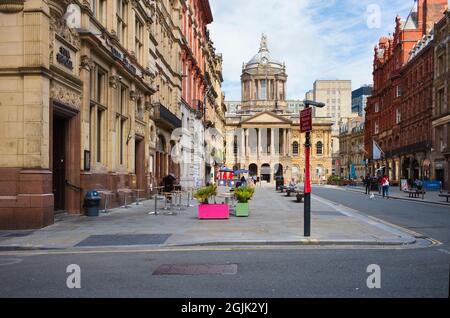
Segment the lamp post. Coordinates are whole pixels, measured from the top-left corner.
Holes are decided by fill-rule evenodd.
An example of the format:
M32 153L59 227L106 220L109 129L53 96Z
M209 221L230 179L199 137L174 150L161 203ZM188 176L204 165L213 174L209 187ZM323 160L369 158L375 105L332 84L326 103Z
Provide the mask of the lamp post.
M304 237L310 237L311 219L311 191L310 168L310 157L311 139L310 132L312 129L312 116L311 111L307 110L312 106L321 108L325 107L325 103L320 103L308 100L304 100L305 108L305 112L306 116L304 120L300 115L300 126L301 132L306 132L305 143L305 175L304 198Z

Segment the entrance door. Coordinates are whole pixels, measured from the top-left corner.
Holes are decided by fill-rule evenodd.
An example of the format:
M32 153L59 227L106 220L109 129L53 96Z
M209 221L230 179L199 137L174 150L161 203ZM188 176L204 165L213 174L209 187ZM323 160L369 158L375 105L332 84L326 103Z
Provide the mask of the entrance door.
M60 211L65 209L65 182L66 178L65 171L65 166L66 160L65 155L66 149L65 145L66 125L66 120L63 118L54 115L53 120L53 179L54 207L55 211Z

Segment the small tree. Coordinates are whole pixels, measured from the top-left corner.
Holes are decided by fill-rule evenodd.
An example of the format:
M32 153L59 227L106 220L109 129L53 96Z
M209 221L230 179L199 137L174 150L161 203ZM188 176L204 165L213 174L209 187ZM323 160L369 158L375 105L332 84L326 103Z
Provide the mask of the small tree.
M255 190L256 189L245 186L241 186L234 191L236 198L237 199L239 203L246 203L252 198L255 191Z
M203 187L199 189L194 193L194 197L202 204L209 204L209 202L208 201L210 197L217 194L217 186L215 185L210 185L212 186Z

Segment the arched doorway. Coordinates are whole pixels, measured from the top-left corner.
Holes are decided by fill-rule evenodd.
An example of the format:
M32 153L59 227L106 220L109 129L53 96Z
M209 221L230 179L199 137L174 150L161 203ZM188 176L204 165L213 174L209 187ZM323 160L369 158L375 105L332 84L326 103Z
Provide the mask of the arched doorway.
M250 164L248 169L249 171L249 176L257 176L258 174L258 168L256 164L252 163L253 164Z
M412 176L413 180L421 178L420 177L420 167L419 163L415 157L412 161L411 167L412 169Z
M275 164L274 167L274 176L283 176L283 166L280 164Z
M266 180L264 181L270 182L271 175L271 171L270 166L269 164L263 164L261 167L261 180Z

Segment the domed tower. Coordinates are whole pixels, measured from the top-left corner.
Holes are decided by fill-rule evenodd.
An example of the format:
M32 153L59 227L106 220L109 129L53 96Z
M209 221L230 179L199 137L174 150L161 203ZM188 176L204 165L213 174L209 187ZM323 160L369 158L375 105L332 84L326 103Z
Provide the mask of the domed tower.
M276 60L272 57L268 48L268 43L267 36L263 34L262 37L259 51L248 63L244 63L241 77L242 91L242 110L248 112L254 112L269 111L281 113L287 109L286 96L286 85L287 77L285 64Z

